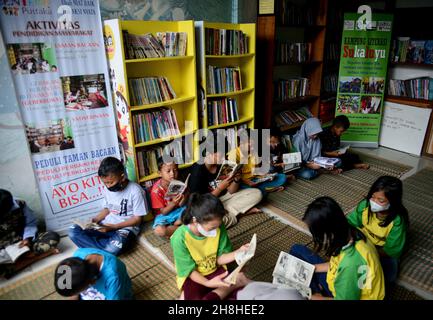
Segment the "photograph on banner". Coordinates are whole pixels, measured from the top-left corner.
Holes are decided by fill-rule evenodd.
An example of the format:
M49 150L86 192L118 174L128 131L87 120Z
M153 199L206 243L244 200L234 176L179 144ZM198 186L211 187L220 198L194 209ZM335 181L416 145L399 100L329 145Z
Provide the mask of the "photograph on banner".
M61 119L57 120L52 120L44 123L26 124L26 134L31 153L40 153L53 152L73 148L75 147L71 125L69 119Z
M86 110L90 109L103 108L108 106L104 74L97 74L93 75L86 75L61 77L61 79L64 97L65 108L70 111L79 110Z
M391 39L392 15L386 14L376 14L372 12L371 21L367 21L365 15L361 13L345 13L344 18L341 52L337 93L336 116L340 114L346 114L349 118L351 124L349 129L342 136L341 140L355 146L378 147L378 142L382 115L384 91L386 80L389 52Z
M55 48L53 48L52 44L44 43L17 43L15 44L8 44L7 51L12 72L15 75L31 74L47 72L55 72L57 69L57 63L55 53Z

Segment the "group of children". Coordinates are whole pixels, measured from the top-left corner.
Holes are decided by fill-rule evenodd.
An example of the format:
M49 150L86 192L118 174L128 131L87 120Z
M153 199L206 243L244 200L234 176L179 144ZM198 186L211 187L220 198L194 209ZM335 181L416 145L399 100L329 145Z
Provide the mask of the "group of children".
M254 183L256 163L253 154L253 144L248 140L225 155L216 148L206 151L203 163L196 163L191 168L186 191L171 198L166 197L169 184L179 176L177 164L158 160L158 167L161 178L152 187L149 198L142 186L127 179L122 161L112 157L104 158L97 173L104 184L104 207L92 222L99 225L99 229L84 229L75 223L69 230L69 237L79 248L72 257L61 261L55 270L55 284L57 292L64 296L82 299L109 299L120 300L133 298L131 282L124 264L116 257L130 248L137 238L145 216L152 212L154 216L153 229L158 236L169 238L173 251L178 285L184 299L234 299L242 297L254 297L265 291L273 298L286 297L288 292L267 283L254 282L246 277L244 273L239 273L235 285L224 282L227 273L227 265L234 261L237 254L248 249L248 244L233 250L227 231L243 215L260 212L256 206L268 192L278 191L291 177L279 172L278 161L271 166L270 172L278 172L273 181ZM329 262L325 261L305 246L296 245L290 249L290 253L315 265L315 275L311 284L314 299L384 299L385 283L392 283L396 280L399 260L405 244L408 225L408 214L402 203L402 182L396 178L385 176L375 182L364 200L346 217L337 202L329 197L318 198L309 205L303 218L313 236L316 251L324 250ZM349 125L347 118L339 116L331 127L323 132L316 118L308 119L293 138L293 147L302 154L302 167L297 173L298 177L310 179L318 175L322 170L314 166L311 160L320 155L340 157L341 163L337 169L369 168L354 155L339 155L335 150L339 148L339 138ZM28 218L25 210L15 201L7 201L2 198L0 249L4 248L3 239L11 239L8 243L31 240L36 238L34 232L30 235L25 230L33 218ZM216 184L210 184L217 176L223 158L245 163L240 171ZM272 133L268 142L272 154L281 154L281 138ZM358 285L366 272L368 283L364 286ZM18 216L14 213L18 208L22 208ZM12 229L20 230L16 235Z

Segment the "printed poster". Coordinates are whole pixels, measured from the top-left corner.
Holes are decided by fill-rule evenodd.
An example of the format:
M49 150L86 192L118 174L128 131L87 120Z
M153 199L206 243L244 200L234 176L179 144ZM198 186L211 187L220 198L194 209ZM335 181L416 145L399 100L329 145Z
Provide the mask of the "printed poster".
M358 147L378 147L385 92L388 61L392 27L392 15L384 14L372 14L370 22L359 23L362 14L350 13L345 13L344 18L338 85L336 108L336 116L343 114L349 118L351 124L349 129L342 137L342 141Z
M17 97L25 129L26 139L31 152L32 164L38 185L47 229L59 231L67 228L73 219L94 216L101 210L103 185L98 176L97 171L101 160L108 156L120 157L111 93L98 0L0 0L2 9L0 15L1 28Z

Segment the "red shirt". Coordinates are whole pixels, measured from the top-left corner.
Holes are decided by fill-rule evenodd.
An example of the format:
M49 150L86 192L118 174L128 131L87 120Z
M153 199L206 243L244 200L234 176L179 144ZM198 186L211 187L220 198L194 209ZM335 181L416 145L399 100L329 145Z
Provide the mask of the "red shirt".
M161 184L161 179L158 180L158 181L154 183L152 187L150 197L151 195L151 205L155 215L161 214L160 210L167 206L168 202L165 198L164 198L167 191L167 189L164 189Z

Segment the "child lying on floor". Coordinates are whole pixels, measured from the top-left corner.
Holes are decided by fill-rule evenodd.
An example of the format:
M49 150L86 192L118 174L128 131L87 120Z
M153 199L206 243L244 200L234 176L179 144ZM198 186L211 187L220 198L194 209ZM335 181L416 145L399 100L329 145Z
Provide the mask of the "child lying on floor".
M28 207L24 201L15 199L9 191L0 188L0 276L9 278L19 271L33 263L55 253L58 253L57 245L60 239L59 235L54 232L48 232L38 233L37 221L32 210ZM29 250L21 255L17 252L27 247ZM18 257L12 256L12 248Z

